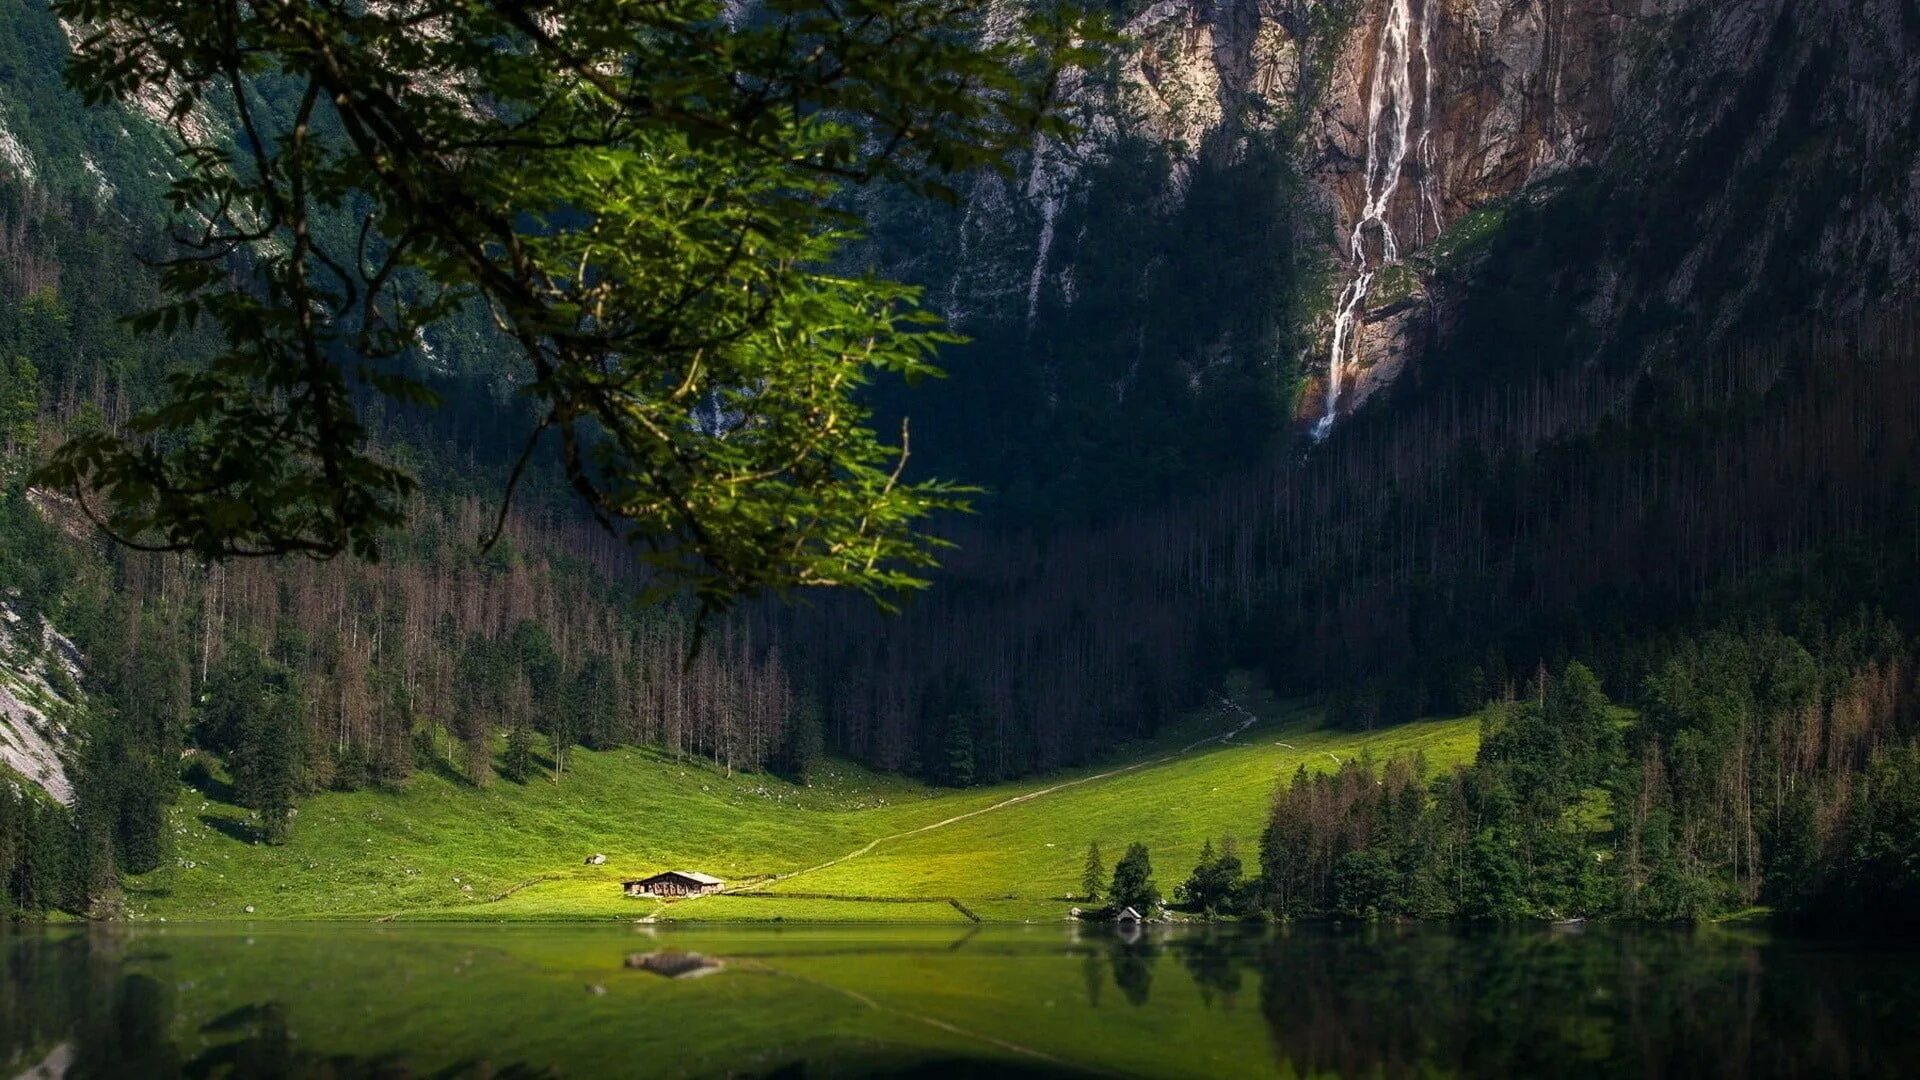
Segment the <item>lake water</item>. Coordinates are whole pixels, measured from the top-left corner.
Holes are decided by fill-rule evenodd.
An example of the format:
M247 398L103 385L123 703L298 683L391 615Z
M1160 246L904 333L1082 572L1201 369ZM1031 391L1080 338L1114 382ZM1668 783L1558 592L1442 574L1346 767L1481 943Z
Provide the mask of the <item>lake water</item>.
M1378 929L1152 929L1134 936L1054 927L710 929L650 927L265 925L206 927L98 927L0 932L0 1076L437 1076L858 1075L912 1071L945 1075L1354 1076L1920 1076L1920 950L1787 940L1737 932Z

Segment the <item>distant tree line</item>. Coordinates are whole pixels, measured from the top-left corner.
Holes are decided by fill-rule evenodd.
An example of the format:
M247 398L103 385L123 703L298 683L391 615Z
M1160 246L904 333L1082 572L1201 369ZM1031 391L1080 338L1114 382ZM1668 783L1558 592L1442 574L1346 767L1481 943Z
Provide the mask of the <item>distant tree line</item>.
M1206 846L1175 904L1194 914L1281 919L1578 920L1592 918L1693 921L1764 905L1788 920L1824 930L1869 931L1920 927L1920 732L1909 655L1885 621L1862 617L1810 651L1795 639L1766 629L1716 631L1678 650L1648 682L1646 707L1636 716L1612 706L1595 675L1576 661L1551 676L1542 669L1524 698L1490 706L1475 762L1435 776L1418 757L1350 758L1331 771L1300 770L1280 782L1261 836L1257 866L1243 868L1230 841Z

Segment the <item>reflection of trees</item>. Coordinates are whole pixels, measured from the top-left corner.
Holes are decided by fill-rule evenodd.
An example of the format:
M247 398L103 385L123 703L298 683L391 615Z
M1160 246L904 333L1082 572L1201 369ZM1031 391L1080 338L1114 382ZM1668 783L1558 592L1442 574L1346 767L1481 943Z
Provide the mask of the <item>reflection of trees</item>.
M119 974L117 955L110 963L89 965L90 994L74 1031L75 1061L69 1077L169 1076L179 1071L181 1056L169 1033L171 990L156 979L142 974Z
M1147 1006L1156 974L1163 980L1157 1005L1175 1025L1186 1010L1257 1003L1282 1072L1392 1077L1436 1073L1519 1076L1907 1076L1920 1058L1920 950L1606 928L1582 934L1382 926L1358 930L1157 927L1133 940L1104 931L1075 938L1062 959L1045 943L1048 962L1079 965L1090 1004L1101 1005L1109 979L1130 1006ZM205 1023L174 987L233 960L232 945L108 932L26 934L0 940L0 1060L32 1064L57 1051L75 1078L190 1075L401 1076L411 1064L356 1052L386 1040L347 1044L343 1054L316 1054L313 1039L296 1040L288 1017L342 1019L338 999L306 998L298 980L218 1001L240 1005ZM525 1066L481 1060L501 1039L478 1029L447 1076L529 1077L541 1074ZM612 1061L628 1036L617 1031L577 1057ZM307 972L318 954L290 952L272 956L277 965ZM479 1016L480 1003L456 997L446 1006L460 1017ZM1194 981L1201 1004L1183 991L1182 974ZM736 1020L750 1026L757 1015L744 1005ZM943 1017L969 1027L970 1016Z
M1081 960L1083 981L1085 985L1089 1006L1095 1008L1099 1008L1105 973L1098 954L1089 950L1082 955Z
M27 933L0 940L0 1061L27 1061L63 1043L69 1054L68 1080L120 1080L127 1077L402 1077L414 1074L399 1060L350 1054L319 1054L300 1049L280 1002L245 1005L194 1028L180 1025L173 986L151 975L125 969L128 959L154 960L151 954L129 955L126 937L111 928L81 933ZM520 1064L475 1061L454 1066L435 1075L513 1080L555 1075ZM200 1051L189 1058L177 1037L190 1036Z
M0 935L0 1062L30 1063L64 1043L68 1078L174 1075L181 1060L168 1035L170 989L154 978L123 973L125 937L114 932L55 932Z
M1149 1001L1154 966L1159 958L1159 947L1151 935L1136 934L1131 937L1116 935L1109 945L1108 957L1116 986L1131 1005L1144 1007Z
M285 1007L279 1002L237 1008L201 1026L200 1031L214 1041L184 1065L181 1074L190 1077L342 1077L401 1078L416 1075L402 1062L394 1058L344 1054L324 1054L302 1051L288 1025ZM481 1063L466 1063L437 1074L449 1077L484 1076L490 1078L542 1077L552 1074L513 1064L500 1069Z
M1203 931L1174 938L1170 944L1194 981L1204 1004L1211 1008L1217 1001L1230 1009L1242 985L1242 967L1251 960L1251 944L1256 940L1246 933L1232 929L1208 928Z
M1905 1075L1920 1051L1920 1028L1910 1020L1920 999L1920 975L1911 960L1850 954L1840 962L1798 942L1758 944L1700 935L1623 931L1574 935L1381 928L1358 933L1285 932L1266 940L1260 949L1261 1001L1278 1057L1299 1071L1397 1076L1452 1071L1483 1075Z

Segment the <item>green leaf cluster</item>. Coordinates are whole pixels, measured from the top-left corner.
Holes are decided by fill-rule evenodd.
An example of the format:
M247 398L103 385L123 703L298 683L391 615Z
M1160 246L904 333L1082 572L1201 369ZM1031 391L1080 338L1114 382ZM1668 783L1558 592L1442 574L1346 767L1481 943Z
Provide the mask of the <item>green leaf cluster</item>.
M547 443L572 488L601 523L642 547L667 584L688 586L711 608L747 594L839 585L882 597L919 585L938 544L922 530L928 515L965 505L965 488L907 477L908 427L893 442L872 430L862 391L873 379L935 376L934 350L952 340L906 286L833 267L859 225L842 196L848 186L889 181L938 199L967 171L1007 170L1036 136L1065 134L1055 95L1062 70L1090 62L1107 34L1076 10L1041 6L1014 25L990 24L991 5L973 0L776 0L744 18L709 0L426 0L401 6L333 0L58 0L57 13L83 29L69 76L92 102L162 99L180 135L182 172L169 191L180 253L165 266L166 303L136 318L137 329L166 334L210 323L226 344L206 367L174 375L165 401L121 431L73 438L39 479L77 493L116 536L138 545L216 557L263 554L378 557L382 533L402 520L417 481L375 446L375 404L432 405L433 396L406 364L428 326L483 309L516 360L511 387L537 416L508 490Z

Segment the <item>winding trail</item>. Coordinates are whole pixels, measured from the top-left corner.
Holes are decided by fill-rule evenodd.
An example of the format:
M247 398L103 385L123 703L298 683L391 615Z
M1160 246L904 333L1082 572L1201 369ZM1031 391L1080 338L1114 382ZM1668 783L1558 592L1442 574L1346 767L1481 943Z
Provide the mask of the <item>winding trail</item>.
M1150 767L1170 763L1206 745L1226 743L1261 719L1257 715L1223 695L1219 695L1220 702L1244 717L1238 725L1223 733L1204 737L1161 756L1052 785L916 828L875 838L855 850L818 864L761 879L732 889L722 890L722 894L746 892L827 869L866 854L883 844L927 833L976 817L1030 801L1064 790Z

